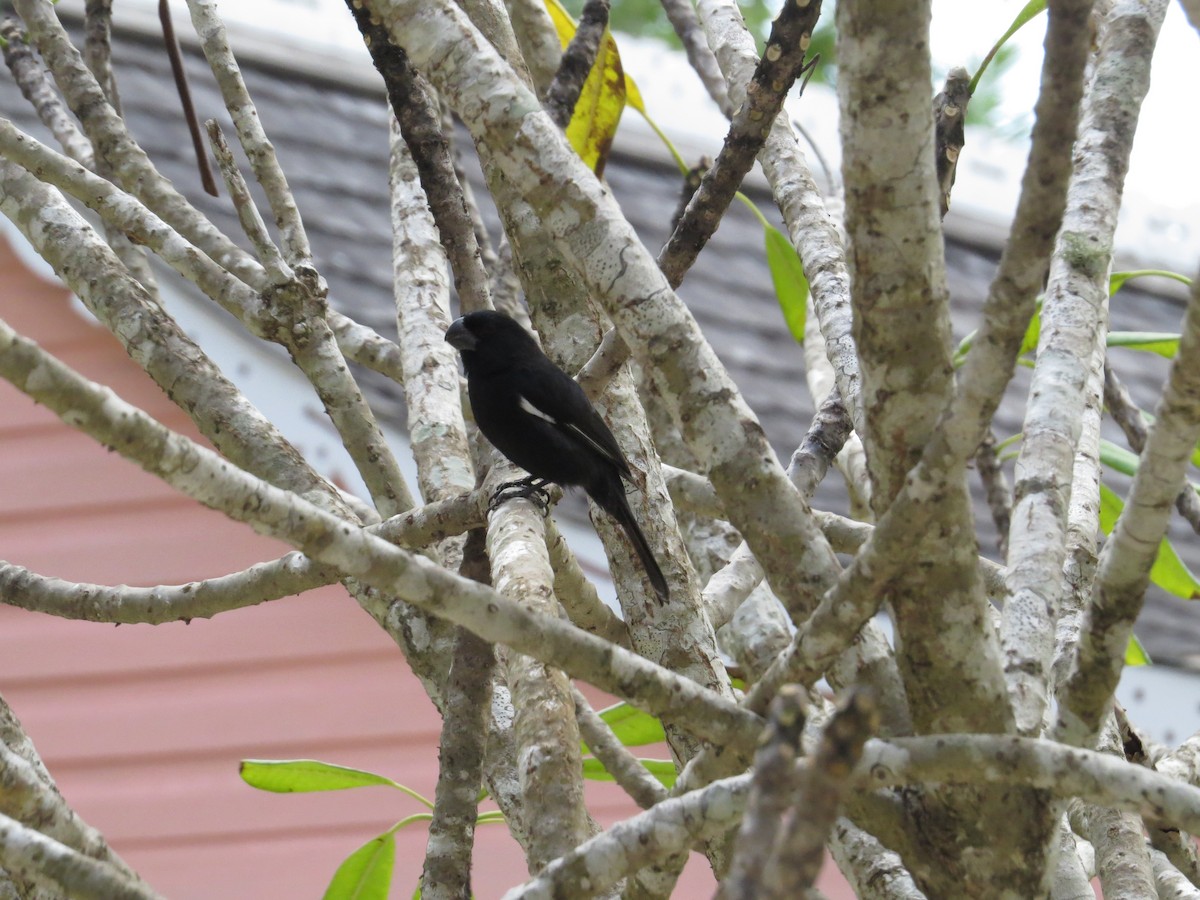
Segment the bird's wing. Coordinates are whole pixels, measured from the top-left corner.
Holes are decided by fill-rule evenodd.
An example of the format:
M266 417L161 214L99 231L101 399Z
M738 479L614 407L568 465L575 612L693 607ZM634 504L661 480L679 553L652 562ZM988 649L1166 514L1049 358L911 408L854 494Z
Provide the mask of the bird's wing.
M592 450L615 466L623 476L630 477L629 466L613 434L575 381L547 361L547 368L538 367L519 380L517 386L520 407L526 412L550 423Z

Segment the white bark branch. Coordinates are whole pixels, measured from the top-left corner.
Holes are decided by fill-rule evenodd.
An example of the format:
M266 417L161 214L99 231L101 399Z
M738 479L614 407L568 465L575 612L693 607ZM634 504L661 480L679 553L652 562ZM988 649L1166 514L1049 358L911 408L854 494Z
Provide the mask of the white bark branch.
M168 430L106 389L85 379L0 322L0 375L72 424L200 502L302 549L315 560L335 567L363 583L469 628L481 637L541 659L633 703L655 715L665 714L699 736L733 748L749 748L762 720L690 681L560 621L528 612L491 589L452 574L420 556L413 555L235 467L212 452Z

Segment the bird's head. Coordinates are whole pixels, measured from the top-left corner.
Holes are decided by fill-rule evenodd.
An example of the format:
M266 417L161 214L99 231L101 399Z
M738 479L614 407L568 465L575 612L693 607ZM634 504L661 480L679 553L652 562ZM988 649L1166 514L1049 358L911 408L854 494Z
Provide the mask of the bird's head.
M467 366L482 363L491 367L541 354L536 341L517 321L502 313L491 311L478 311L469 313L455 320L445 334L445 341L460 351Z
M474 350L478 344L478 339L471 329L468 320L468 316L463 316L453 321L445 335L445 340L453 347L461 352L468 352Z

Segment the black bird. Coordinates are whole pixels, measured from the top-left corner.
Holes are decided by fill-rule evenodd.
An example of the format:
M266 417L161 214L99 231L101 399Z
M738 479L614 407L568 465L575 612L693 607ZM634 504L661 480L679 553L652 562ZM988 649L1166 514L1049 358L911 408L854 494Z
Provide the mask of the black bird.
M489 441L508 459L533 477L513 484L524 486L526 496L548 482L582 487L591 499L620 525L629 538L660 601L668 600L667 583L627 502L623 480L632 480L629 466L615 438L578 384L546 357L532 336L516 321L498 312L478 311L456 319L446 333L446 340L461 352L476 424Z

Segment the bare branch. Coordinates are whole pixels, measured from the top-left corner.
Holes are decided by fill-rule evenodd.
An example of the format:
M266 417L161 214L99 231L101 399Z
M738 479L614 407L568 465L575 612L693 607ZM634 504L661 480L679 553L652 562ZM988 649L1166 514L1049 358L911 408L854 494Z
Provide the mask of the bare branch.
M1012 493L1001 467L996 450L996 438L994 432L989 429L974 456L975 464L985 491L986 500L998 533L997 547L1002 557L1007 555L1008 538L1011 526L1011 515Z
M132 878L104 863L83 855L59 842L0 813L0 865L7 873L27 879L48 888L62 891L67 895L78 900L159 900L160 896L136 878Z
M1200 347L1200 289L1194 285L1179 352L1159 407L1160 418L1151 432L1121 520L1104 548L1091 605L1085 616L1073 672L1060 691L1055 735L1069 743L1084 743L1094 735L1108 709L1135 614L1141 606L1149 569L1166 526L1169 508L1182 485L1184 466L1200 431L1195 406L1200 385L1187 369L1195 366ZM1111 27L1106 28L1078 144L1081 153L1073 183L1074 202L1070 205L1051 275L1051 295L1073 288L1095 305L1107 296L1107 271L1111 256L1111 240L1133 138L1132 122L1148 89L1151 51L1165 12L1165 0L1144 5L1118 1L1110 14ZM1168 486L1173 489L1163 508L1161 494ZM1113 84L1112 73L1120 71L1120 85ZM1179 444L1191 434L1188 450ZM1111 642L1122 640L1120 650Z
M808 701L803 690L795 686L784 686L772 702L768 724L756 753L749 796L729 873L722 882L717 893L718 900L751 900L762 895L764 868L771 856L782 824L782 816L793 800L791 789L792 774L807 716Z
M715 56L707 43L697 15L691 0L661 0L661 4L684 48L690 63L708 92L726 118L732 118L734 108L730 101L727 89Z
M1104 367L1104 402L1112 418L1122 429L1132 451L1140 455L1144 449L1148 427L1141 411L1135 404L1114 370L1107 362ZM1200 498L1190 484L1185 484L1176 499L1175 506L1194 531L1200 534Z
M299 212L273 147L266 135L231 50L226 32L213 0L188 0L192 21L233 123L256 180L263 189L280 233L283 253L291 267L311 267L312 254Z
M796 0L784 4L772 27L763 56L745 90L746 98L734 113L729 131L714 163L708 168L669 240L659 254L658 263L669 283L676 288L718 226L721 218L760 151L796 78L804 71L807 48L821 8L821 0Z
M827 355L834 371L839 392L860 435L865 431L860 372L852 332L849 277L843 244L787 117L777 116L759 159L788 229L789 236L803 262ZM726 79L730 101L735 107L746 101L746 88L758 63L755 45L734 0L699 0L696 7L710 44Z
M457 900L470 895L472 850L491 706L495 660L493 647L466 629L456 630L454 656L445 687L443 725L439 749L440 766L421 886L422 896L437 900ZM473 529L465 542L460 575L485 583L490 581L485 529Z
M54 88L50 74L46 71L37 55L29 45L24 31L16 21L6 18L0 24L0 39L2 39L4 59L24 97L31 103L40 120L54 136L68 156L89 170L94 168L94 156L90 142L79 130Z
M118 624L153 624L213 617L217 614L301 593L336 582L342 577L337 569L319 564L299 553L291 553L275 560L257 564L237 573L175 586L135 587L75 583L40 575L17 565L0 562L0 596L7 605L71 619ZM386 540L411 549L421 549L485 523L484 508L488 499L480 490L419 507L367 529Z
M460 13L443 2L421 4L415 0L380 0L371 4L418 67L424 67L441 93L462 116L479 144L494 149L493 169L506 177L512 190L524 196L541 219L541 234L562 248L594 297L601 299L633 353L670 389L663 392L683 428L685 438L703 460L733 522L756 551L778 596L787 604L811 608L836 571L836 560L783 471L756 420L683 304L668 289L662 275L612 199L565 142L563 136ZM436 65L452 57L461 60L462 66ZM616 257L624 263L616 273L611 264Z
M554 571L554 592L570 619L577 627L628 649L630 645L630 634L626 623L617 616L600 599L595 586L587 577L578 560L552 519L546 518L546 534L551 564Z
M610 0L587 0L580 15L575 34L564 51L554 78L545 92L544 104L548 113L559 127L565 129L570 122L585 82L595 62L608 25Z
M373 22L365 6L348 0L348 4L388 90L389 102L421 180L421 184L454 274L455 288L464 312L491 308L489 278L483 266L473 224L461 184L455 172L453 157L448 140L442 128L442 116L431 86L413 67L405 53L378 22Z
M118 398L112 392L85 379L0 322L0 375L77 427L185 493L239 521L252 521L257 529L293 544L320 562L333 566L364 583L471 629L479 636L541 659L658 715L669 714L673 721L703 737L733 748L749 745L761 719L689 680L581 631L557 619L531 613L492 590L449 573L424 558L406 552L236 468L213 453L170 431Z
M108 161L115 181L135 196L221 266L255 287L263 286L262 269L251 257L217 229L200 213L156 170L146 154L134 141L124 123L108 103L101 88L85 65L55 15L50 0L16 0L15 5L72 110L79 118L100 159Z
M524 801L530 812L530 838L525 847L530 869L535 871L582 842L593 830L584 802L579 729L575 719L570 683L562 671L549 667L536 657L506 651L501 657L515 712L514 726L517 758L525 761L519 770ZM544 520L531 500L519 498L504 502L489 515L487 547L495 589L523 609L550 618L559 613L552 589L553 575L546 545ZM484 487L492 489L513 474L513 468L506 464L494 466Z
M869 691L855 690L830 719L823 730L818 747L809 764L799 774L793 804L784 830L777 838L762 879L768 897L781 898L795 897L812 887L823 861L825 844L837 818L843 794L847 788L854 767L861 757L864 743L879 727L879 711Z
M165 44L182 110L191 138L203 189L212 196L218 196L218 190L204 143L199 121L194 106L183 60L182 51L175 33L168 0L159 0L159 16ZM89 66L95 72L97 67L89 62ZM106 4L111 0L103 0Z
M1156 896L1160 900L1200 900L1200 890L1181 872L1173 866L1171 860L1158 850L1152 849L1150 855L1155 882Z
M643 809L649 809L667 797L666 790L625 747L579 691L573 688L576 716L581 734L590 752L603 764L605 769L635 802Z

